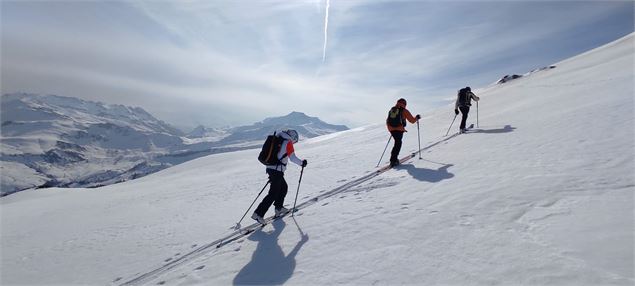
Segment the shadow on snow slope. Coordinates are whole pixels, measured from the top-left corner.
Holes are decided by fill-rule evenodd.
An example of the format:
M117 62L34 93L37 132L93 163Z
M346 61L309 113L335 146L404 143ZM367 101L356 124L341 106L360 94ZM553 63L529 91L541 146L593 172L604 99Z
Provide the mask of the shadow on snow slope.
M292 275L296 266L296 262L295 258L300 249L309 239L308 235L302 233L302 238L290 252L286 257L278 241L278 237L286 226L285 221L281 219L272 222L275 231L268 233L259 229L249 236L249 240L259 242L250 262L241 269L233 281L233 285L280 285L285 283Z
M494 129L478 129L478 128L468 131L470 133L477 133L494 134L507 133L512 132L517 128L510 126L512 125L506 125L502 128Z
M425 181L434 183L439 182L445 179L449 179L455 176L453 174L448 172L448 168L452 167L452 164L446 164L442 166L435 170L434 169L418 168L411 164L404 165L400 165L394 168L400 170L405 170L415 179L421 181Z

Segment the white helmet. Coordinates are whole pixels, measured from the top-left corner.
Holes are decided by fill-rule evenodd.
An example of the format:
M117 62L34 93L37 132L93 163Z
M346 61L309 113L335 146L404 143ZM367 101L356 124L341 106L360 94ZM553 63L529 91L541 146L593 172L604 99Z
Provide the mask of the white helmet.
M293 143L297 143L299 141L299 137L298 132L292 129L282 131L285 132L290 137L293 142Z

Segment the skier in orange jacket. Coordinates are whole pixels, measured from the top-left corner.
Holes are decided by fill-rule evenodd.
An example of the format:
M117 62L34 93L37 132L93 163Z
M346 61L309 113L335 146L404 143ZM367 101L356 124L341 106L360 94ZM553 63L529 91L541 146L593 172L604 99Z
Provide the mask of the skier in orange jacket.
M422 117L418 114L413 117L409 110L406 109L407 102L404 98L400 98L397 102L395 106L390 109L386 123L388 130L393 138L395 142L393 147L391 153L390 163L391 167L398 165L399 163L398 157L402 144L403 133L406 132L405 128L406 124L406 120L414 124Z

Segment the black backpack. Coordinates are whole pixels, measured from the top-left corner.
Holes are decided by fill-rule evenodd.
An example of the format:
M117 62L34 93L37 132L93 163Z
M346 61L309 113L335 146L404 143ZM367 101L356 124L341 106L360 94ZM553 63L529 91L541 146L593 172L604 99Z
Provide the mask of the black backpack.
M273 135L268 135L265 141L259 154L258 159L262 164L267 165L285 165L277 158L277 154L278 154L284 141L284 139L276 135L276 132L274 132ZM286 157L286 154L282 157Z
M407 126L402 114L403 110L403 109L396 106L390 109L386 121L387 124L392 127Z
M467 106L471 106L471 96L469 95L469 91L465 88L461 89L460 89L458 93L458 106L463 107Z

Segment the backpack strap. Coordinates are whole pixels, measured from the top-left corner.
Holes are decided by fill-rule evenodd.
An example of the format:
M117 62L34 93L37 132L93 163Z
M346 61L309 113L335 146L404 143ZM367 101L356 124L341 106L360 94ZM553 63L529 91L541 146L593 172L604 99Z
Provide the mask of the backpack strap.
M282 157L278 159L278 165L286 166L287 164L282 163L282 160L289 155L287 153L285 149L285 152ZM278 138L282 139L281 146L281 150L282 148L282 147L285 143L285 141L289 141L289 140L279 136ZM278 155L279 154L276 154L276 158Z

